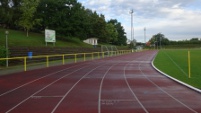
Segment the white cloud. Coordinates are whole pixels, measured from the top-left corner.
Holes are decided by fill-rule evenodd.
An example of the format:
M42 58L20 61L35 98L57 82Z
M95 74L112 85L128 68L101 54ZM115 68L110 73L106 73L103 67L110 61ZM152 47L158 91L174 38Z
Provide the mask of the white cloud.
M130 25L131 21L129 12L132 8L134 11L134 25L135 39L137 39L137 41L144 41L143 36L144 38L144 35L143 30L145 26L147 29L147 39L151 38L154 34L161 32L168 38L172 40L189 39L194 37L198 37L201 38L201 28L200 30L201 24L201 7L200 9L201 1L199 0L145 0L77 0L80 2L87 8L89 8L93 10L95 10L99 13L104 14L107 20L112 19L116 19L120 22L121 22L125 29L127 33L128 38L130 38Z

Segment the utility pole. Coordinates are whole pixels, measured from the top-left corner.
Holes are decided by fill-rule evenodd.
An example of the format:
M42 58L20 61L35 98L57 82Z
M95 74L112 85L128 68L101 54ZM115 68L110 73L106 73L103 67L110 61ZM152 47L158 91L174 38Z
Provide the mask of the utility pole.
M131 41L133 46L134 46L134 39L133 35L134 37L133 28L133 9L129 12L131 15ZM133 51L133 47L132 48Z
M146 46L146 26L144 29L144 40Z

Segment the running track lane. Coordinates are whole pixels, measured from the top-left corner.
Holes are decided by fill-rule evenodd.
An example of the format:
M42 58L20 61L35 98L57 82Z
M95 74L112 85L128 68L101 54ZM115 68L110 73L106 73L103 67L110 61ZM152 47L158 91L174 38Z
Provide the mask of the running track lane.
M51 113L49 112L56 113L131 113L135 112L140 113L158 113L156 112L165 113L196 113L201 112L201 94L194 91L173 81L162 75L153 69L151 62L158 51L146 51L109 58L78 63L42 69L26 72L13 74L0 77L0 112L23 113Z

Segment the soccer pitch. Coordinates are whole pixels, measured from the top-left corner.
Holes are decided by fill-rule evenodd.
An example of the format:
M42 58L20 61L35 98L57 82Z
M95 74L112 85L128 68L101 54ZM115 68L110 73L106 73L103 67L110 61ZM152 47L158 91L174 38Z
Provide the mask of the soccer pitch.
M154 61L154 65L160 70L169 75L181 81L186 83L199 89L201 89L201 49L195 49L185 50L187 49L176 50L172 49L174 50L160 50ZM191 77L189 79L189 74L188 55L188 51L190 51L190 75Z

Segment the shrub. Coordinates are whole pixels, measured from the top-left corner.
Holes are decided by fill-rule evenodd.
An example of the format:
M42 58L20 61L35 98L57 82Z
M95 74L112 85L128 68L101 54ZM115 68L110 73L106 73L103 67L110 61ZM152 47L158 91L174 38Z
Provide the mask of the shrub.
M6 58L6 48L4 46L0 46L0 58ZM6 60L0 60L0 64L1 66L5 66L6 64ZM9 55L9 50L8 53Z

